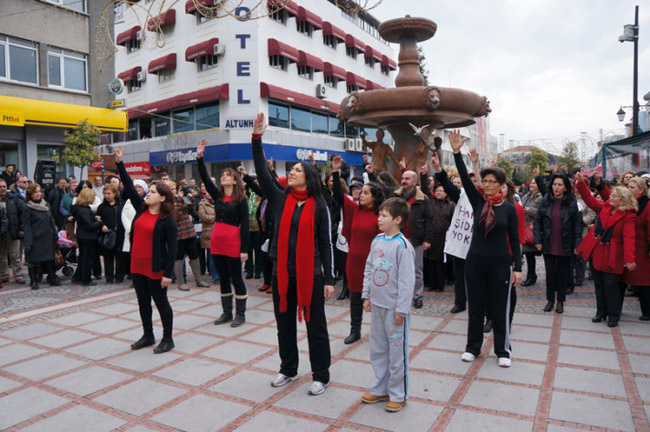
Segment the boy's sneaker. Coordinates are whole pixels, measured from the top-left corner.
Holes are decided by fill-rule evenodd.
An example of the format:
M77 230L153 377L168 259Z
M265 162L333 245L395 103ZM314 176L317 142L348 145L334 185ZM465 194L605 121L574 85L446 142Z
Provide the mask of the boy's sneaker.
M373 395L370 393L365 393L361 398L362 402L368 404L372 404L380 402L389 400L389 396L377 396Z
M401 410L405 405L406 401L401 402L397 402L389 401L386 405L385 409L389 412L397 412Z
M325 390L327 386L328 385L318 381L313 381L308 391L309 396L310 395L318 395L322 394Z
M466 352L462 354L461 359L462 361L467 362L472 362L474 361L476 357L472 353Z
M287 376L281 373L280 372L272 382L271 385L274 387L281 387L289 383L298 379L298 375L296 375L292 377Z
M498 366L500 367L507 368L511 367L511 365L512 363L510 358L503 357L499 357L501 358L498 358Z

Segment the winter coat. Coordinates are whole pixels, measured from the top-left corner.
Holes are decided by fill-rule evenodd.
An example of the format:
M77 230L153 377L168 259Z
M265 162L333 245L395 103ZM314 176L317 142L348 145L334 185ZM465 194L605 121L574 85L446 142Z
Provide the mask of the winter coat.
M116 249L121 251L121 246L123 245L125 232L122 224L121 217L123 203L120 199L116 199L113 206L112 206L105 200L98 206L97 215L101 217L102 225L116 232Z
M431 247L425 253L426 258L440 262L444 262L444 252L446 232L451 223L456 204L447 199L441 200L434 198L431 201L432 213L434 222L433 227L433 231Z
M89 206L83 206L75 204L71 206L71 214L74 218L76 223L76 236L78 239L91 240L96 240L98 237L99 231L104 223L95 219L95 216Z
M7 192L5 196L6 214L8 225L8 231L10 238L14 240L19 238L19 232L22 231L21 218L21 214L25 205L25 201L17 195L11 192Z
M199 204L199 218L202 224L202 229L200 238L201 244L201 248L206 249L210 249L210 245L211 235L213 230L215 218L215 208L214 203L204 198Z
M21 217L21 224L24 234L25 260L30 263L40 263L54 260L54 255L55 245L58 238L57 228L48 206L45 200L41 200L40 205L36 203L30 202L25 205Z
M586 182L577 182L576 187L586 204L596 212L603 228L606 232L611 230L611 237L607 243L601 242L603 236L595 237L596 225L592 227L581 243L578 249L584 260L591 258L593 266L596 270L608 273L623 275L624 263L635 263L635 225L637 217L633 210L617 210L612 214L613 209L609 201L601 202L595 199L591 194Z
M4 236L8 229L8 222L5 209L4 208L0 206L0 237Z
M412 205L410 206L409 227L410 240L414 247L420 246L425 242L431 243L433 238L434 221L432 214L431 205L428 198L416 185L415 195L415 199ZM394 191L394 196L402 198L403 192L402 188L399 188Z
M561 209L562 239L562 248L564 256L572 256L582 240L582 215L578 209L577 202L574 196L566 193L562 199ZM555 199L551 193L548 193L541 201L535 216L533 231L535 244L542 244L542 253L549 254L549 243L551 232L552 224L556 222L552 218L552 212Z

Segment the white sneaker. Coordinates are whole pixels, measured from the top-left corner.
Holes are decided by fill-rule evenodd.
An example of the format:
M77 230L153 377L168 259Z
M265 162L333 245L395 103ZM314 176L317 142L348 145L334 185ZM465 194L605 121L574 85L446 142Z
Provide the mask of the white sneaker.
M272 382L271 385L274 387L281 387L289 383L298 379L298 375L296 375L292 377L287 376L281 373L280 372Z
M462 354L461 359L462 361L467 362L472 362L474 361L476 357L472 353L466 352Z
M318 381L313 381L308 391L309 396L310 395L318 395L322 394L325 390L327 386L328 385Z
M511 367L511 365L512 363L510 358L503 357L499 357L501 358L498 358L498 366L500 367L507 368Z

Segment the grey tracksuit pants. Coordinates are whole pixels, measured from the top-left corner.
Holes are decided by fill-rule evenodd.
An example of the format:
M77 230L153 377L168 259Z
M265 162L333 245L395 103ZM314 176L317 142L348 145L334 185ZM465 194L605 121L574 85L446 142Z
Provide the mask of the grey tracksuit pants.
M370 348L370 358L375 374L375 378L370 393L376 396L383 396L388 395L393 402L402 402L408 399L408 328L410 316L406 316L403 324L395 325L395 310L382 308L373 304L371 313Z

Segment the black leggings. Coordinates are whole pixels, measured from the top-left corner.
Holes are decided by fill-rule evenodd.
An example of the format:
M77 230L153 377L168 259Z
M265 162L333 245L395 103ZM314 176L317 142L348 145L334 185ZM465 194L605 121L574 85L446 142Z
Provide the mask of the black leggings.
M177 251L176 260L183 260L186 255L188 256L190 260L196 259L199 257L196 239L194 237L186 239L179 239L177 243ZM177 279L180 276L176 275Z
M454 257L454 271L455 293L455 298L454 302L457 306L465 308L467 300L465 282L465 260L460 258Z
M220 279L221 295L223 296L232 294L231 281L235 289L235 295L239 297L246 296L246 286L243 280L241 265L241 260L239 257L235 258L222 255L212 255L213 260Z
M619 319L621 311L623 299L622 291L625 289L620 286L619 281L620 274L602 272L592 267L597 305L597 315L602 316L607 316L616 321Z
M525 279L535 279L537 278L536 271L536 253L534 252L527 252L523 255L525 255L527 264L527 278Z
M151 299L153 298L155 304L159 312L163 327L163 340L172 342L173 312L167 296L167 288L161 288L161 280L154 280L140 274L132 273L132 280L136 291L141 319L143 327L144 336L148 338L154 338L152 319L152 314Z
M566 299L566 294L568 279L568 272L571 257L563 256L544 254L545 269L546 275L546 293L547 301L551 302L555 302L555 291L557 291L557 302L564 302Z
M428 281L428 285L431 290L439 291L443 291L446 283L447 269L445 262L428 259L424 259L424 265L427 270Z

